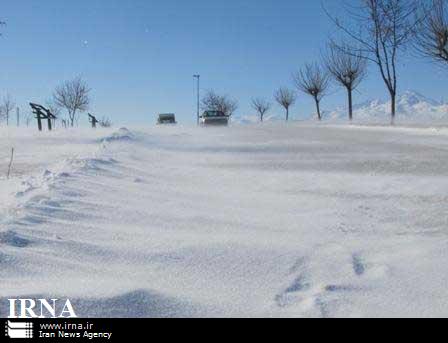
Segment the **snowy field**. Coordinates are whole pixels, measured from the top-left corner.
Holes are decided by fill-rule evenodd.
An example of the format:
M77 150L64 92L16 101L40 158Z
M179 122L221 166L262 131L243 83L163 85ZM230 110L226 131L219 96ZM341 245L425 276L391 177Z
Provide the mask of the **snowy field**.
M0 129L0 315L7 316L5 298L22 296L70 298L79 317L448 317L448 128L402 128L270 123L272 124L210 129L164 127L130 130L95 131L82 129L39 134L33 131ZM11 146L17 150L11 180L5 179Z

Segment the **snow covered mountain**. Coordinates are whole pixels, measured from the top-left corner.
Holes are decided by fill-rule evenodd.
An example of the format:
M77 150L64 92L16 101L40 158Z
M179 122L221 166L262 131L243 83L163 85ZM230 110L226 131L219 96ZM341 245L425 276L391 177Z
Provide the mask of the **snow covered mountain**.
M432 120L448 120L448 104L436 101L420 94L414 91L407 91L397 97L397 120L423 121ZM376 100L371 100L354 106L354 119L369 120L373 121L378 120L388 119L390 115L390 109L391 105L390 100L386 101ZM347 108L339 108L334 111L327 113L326 117L332 119L344 119L348 117Z

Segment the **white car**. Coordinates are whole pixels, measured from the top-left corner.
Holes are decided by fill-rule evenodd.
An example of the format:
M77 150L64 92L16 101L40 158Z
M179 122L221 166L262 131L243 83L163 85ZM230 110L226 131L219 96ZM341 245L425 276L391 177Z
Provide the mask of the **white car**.
M223 126L227 126L229 123L230 116L226 115L222 112L218 111L205 111L200 118L200 121L202 125L207 126L212 125Z

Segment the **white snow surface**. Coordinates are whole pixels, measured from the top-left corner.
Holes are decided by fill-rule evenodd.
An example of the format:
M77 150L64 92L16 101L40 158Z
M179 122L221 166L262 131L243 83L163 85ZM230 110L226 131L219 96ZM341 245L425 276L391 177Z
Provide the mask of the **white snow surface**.
M394 128L333 125L270 123L226 128L157 127L132 130L64 130L48 133L0 128L0 316L8 316L7 297L70 298L79 317L448 317L448 128ZM12 145L16 150L11 180L4 179Z

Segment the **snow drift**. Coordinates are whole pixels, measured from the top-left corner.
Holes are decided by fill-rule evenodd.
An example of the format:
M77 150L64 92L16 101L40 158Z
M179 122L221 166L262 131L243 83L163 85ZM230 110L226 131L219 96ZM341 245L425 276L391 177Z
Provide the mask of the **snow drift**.
M446 208L448 183L445 172L448 168L448 140L445 132L422 129L358 128L297 124L288 126L271 125L205 129L175 127L112 131L63 131L45 134L19 130L0 135L0 171L5 168L9 146L17 146L17 160L11 180L1 179L0 268L0 315L5 316L5 298L27 296L70 298L77 314L82 317L354 317L406 316L443 317L448 315L447 225L448 215Z

